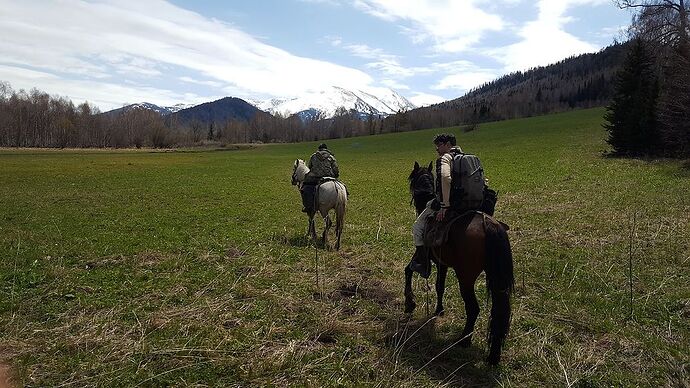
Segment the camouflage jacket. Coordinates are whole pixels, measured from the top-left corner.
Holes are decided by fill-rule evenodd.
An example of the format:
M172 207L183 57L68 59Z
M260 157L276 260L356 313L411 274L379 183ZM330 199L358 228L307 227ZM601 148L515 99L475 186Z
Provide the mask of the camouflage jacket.
M320 150L312 154L308 164L310 170L306 177L304 182L313 184L317 183L323 177L328 177L339 178L339 172L336 159L330 151L326 150Z

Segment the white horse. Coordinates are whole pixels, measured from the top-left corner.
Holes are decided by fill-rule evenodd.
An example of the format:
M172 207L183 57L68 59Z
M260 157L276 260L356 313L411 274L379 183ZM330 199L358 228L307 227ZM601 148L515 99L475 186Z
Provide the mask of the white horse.
M325 227L322 236L324 246L327 246L327 234L332 224L329 214L330 209L335 209L336 221L336 231L337 241L335 247L337 251L340 247L340 241L343 228L347 202L347 191L345 185L334 179L325 182L319 185L316 191L317 210L324 219ZM298 158L294 163L292 178L292 185L296 185L301 190L304 180L309 170L304 161ZM314 217L315 213L311 212L307 214L309 218L309 223L307 232L316 242L316 234Z

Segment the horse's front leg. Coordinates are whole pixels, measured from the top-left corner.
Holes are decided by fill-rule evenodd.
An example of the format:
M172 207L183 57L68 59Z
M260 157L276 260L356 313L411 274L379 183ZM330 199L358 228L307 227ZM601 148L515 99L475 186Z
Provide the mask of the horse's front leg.
M443 298L445 287L446 278L448 270L448 267L437 262L437 274L435 288L436 286L437 302L436 309L434 315L439 316L444 315Z
M416 307L416 304L414 300L414 294L412 288L412 282L413 272L409 265L405 267L405 287L404 291L405 299L405 313L412 313Z

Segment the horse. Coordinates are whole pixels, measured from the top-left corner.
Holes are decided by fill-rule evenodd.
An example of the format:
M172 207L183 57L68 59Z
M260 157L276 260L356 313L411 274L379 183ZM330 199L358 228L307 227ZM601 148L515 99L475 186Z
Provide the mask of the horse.
M511 248L505 225L486 214L477 211L467 213L451 226L447 240L442 246L432 249L433 259L437 266L436 290L437 294L437 303L434 315L443 315L445 311L442 302L448 268L453 268L458 281L467 316L460 343L464 347L470 347L475 324L480 311L475 292L475 282L483 270L486 274L487 292L491 298L491 307L487 337L489 347L488 364L495 365L499 364L502 347L510 327L511 312L510 299L514 286L513 262ZM433 193L433 185L430 191L426 182L433 181L430 164L428 168L420 167L416 161L409 179L413 203L422 203L424 196ZM413 272L408 265L405 269L405 313L412 313L416 306L412 289L412 278ZM417 207L418 214L424 209Z
M329 179L318 185L316 192L316 210L310 209L307 214L309 218L307 233L316 242L316 230L314 218L317 210L324 219L325 227L322 236L323 243L327 247L327 234L332 225L332 223L329 213L332 208L335 212L336 221L335 230L337 241L334 249L339 250L342 232L344 226L344 222L348 197L347 190L344 184L334 179ZM309 169L302 159L297 159L293 164L292 185L296 186L301 189Z

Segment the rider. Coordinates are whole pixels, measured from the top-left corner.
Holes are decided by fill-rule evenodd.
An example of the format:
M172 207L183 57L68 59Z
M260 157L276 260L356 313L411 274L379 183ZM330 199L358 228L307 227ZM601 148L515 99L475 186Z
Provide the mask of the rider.
M301 211L309 213L315 211L314 207L315 193L316 188L322 178L327 177L332 177L338 179L339 173L337 162L334 156L327 147L326 143L322 143L318 146L318 150L311 155L308 165L310 170L305 177L301 191L302 199L304 208Z
M413 238L416 248L415 252L408 266L412 270L417 272L424 278L428 278L431 271L430 265L429 250L423 243L423 236L428 215L437 209L436 221L441 221L444 219L446 212L450 207L451 175L453 156L462 152L461 148L456 145L456 137L452 134L439 134L432 139L439 157L436 162L436 183L435 188L436 194L436 198L428 202L427 206L417 218L412 227L413 234Z

